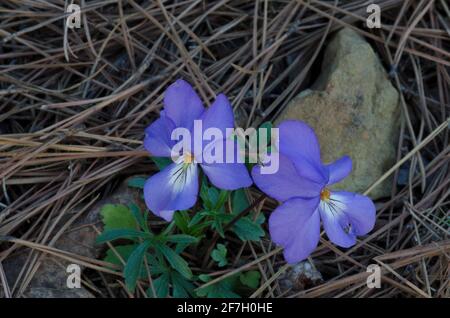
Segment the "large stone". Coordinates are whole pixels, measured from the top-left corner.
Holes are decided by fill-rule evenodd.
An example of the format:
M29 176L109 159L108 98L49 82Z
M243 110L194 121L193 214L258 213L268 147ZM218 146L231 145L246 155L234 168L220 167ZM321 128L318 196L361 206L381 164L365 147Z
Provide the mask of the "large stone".
M304 91L292 101L280 115L277 122L287 119L296 119L305 121L314 128L320 141L323 161L329 163L344 155L349 155L353 161L353 172L344 181L335 186L336 189L345 189L349 191L363 192L380 177L395 163L397 142L399 129L399 95L392 85L381 63L371 47L363 38L351 29L343 29L336 34L326 48L321 74L311 90ZM387 179L369 194L374 199L390 195L392 180Z

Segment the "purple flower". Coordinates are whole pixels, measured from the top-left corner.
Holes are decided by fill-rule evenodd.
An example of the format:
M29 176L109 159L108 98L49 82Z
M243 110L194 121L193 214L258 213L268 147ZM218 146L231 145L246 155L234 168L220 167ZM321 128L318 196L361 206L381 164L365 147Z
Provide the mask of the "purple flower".
M320 220L322 220L325 231L330 240L340 247L350 247L356 243L356 236L364 235L373 229L375 221L375 207L372 201L366 196L349 192L329 190L329 186L338 182L348 176L352 168L352 161L347 155L331 164L325 165L321 162L319 144L313 129L303 122L295 121L284 121L279 126L279 146L280 160L278 173L272 174L261 174L260 166L255 166L251 172L255 183L263 192L282 203L271 215L269 219L269 229L273 242L284 247L284 257L288 263L296 263L308 257L317 246L320 236Z
M156 157L173 157L173 148L177 144L176 140L172 140L172 132L177 128L186 128L194 138L200 137L200 141L193 140L185 146L173 163L147 180L144 187L144 196L147 207L155 214L170 222L175 211L189 209L196 203L199 187L199 165L212 184L220 189L233 190L251 185L252 181L244 164L240 163L208 163L202 160L203 153L218 142L225 149L226 145L233 142L229 137L230 131L234 126L234 118L231 106L225 95L220 94L209 108L205 109L199 97L188 83L182 80L178 80L168 87L164 96L164 109L160 114L160 118L155 121L147 128L143 147ZM223 138L217 140L212 138L209 143L205 143L201 136L196 136L193 132L196 120L201 121L203 132L210 127L220 131ZM200 148L194 145L200 143Z

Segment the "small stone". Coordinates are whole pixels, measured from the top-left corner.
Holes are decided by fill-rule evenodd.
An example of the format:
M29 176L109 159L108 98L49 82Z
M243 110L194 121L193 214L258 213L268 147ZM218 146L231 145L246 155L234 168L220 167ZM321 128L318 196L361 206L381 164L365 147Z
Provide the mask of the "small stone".
M283 275L281 276L279 281L280 287L283 291L288 290L297 291L301 291L315 286L323 283L323 279L321 274L315 267L315 266L308 261L303 261L289 267Z
M344 155L349 155L353 161L353 171L347 178L334 187L334 189L345 189L346 191L363 192L396 163L396 152L399 130L399 116L400 112L399 95L391 83L379 59L371 47L361 36L351 29L343 29L334 36L326 49L320 76L312 88L301 93L289 103L277 119L277 123L283 120L290 119L302 120L312 126L315 130L320 142L323 162L330 163ZM369 195L374 199L390 195L392 183L392 179L388 179L373 190Z

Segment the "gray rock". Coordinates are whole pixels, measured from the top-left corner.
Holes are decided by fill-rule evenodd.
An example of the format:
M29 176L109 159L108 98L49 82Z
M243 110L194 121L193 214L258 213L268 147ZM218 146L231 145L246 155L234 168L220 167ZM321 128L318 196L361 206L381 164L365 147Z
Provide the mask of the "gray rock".
M56 242L55 247L61 250L67 251L75 254L95 259L99 258L102 247L95 243L97 233L94 229L93 224L101 231L102 227L100 212L102 206L108 203L113 204L128 204L132 202L139 202L138 198L141 194L141 191L128 187L126 180L112 195L99 201L92 207L88 213L78 219ZM41 263L27 287L22 293L14 294L13 297L41 298L89 298L94 297L85 287L71 289L67 287L67 280L70 274L66 272L67 266L71 263L60 258L49 255L44 255L41 260ZM19 252L5 259L3 263L4 270L10 287L14 285L21 271L25 265L29 266L27 260L30 250L22 248ZM0 281L0 297L3 297L3 289Z
M280 287L283 291L289 290L294 291L301 291L315 286L323 283L323 278L321 274L315 267L315 266L308 261L303 261L289 267L284 274L280 277L279 281Z
M344 155L349 155L353 161L353 170L350 176L334 188L358 192L363 192L380 177L395 163L396 155L396 145L398 140L400 107L399 102L399 95L390 82L384 69L370 45L359 35L351 29L343 29L336 34L326 48L321 74L311 90L304 91L289 103L279 116L277 122L287 119L296 119L305 121L314 128L320 141L323 161L329 163ZM392 179L388 179L372 191L369 195L375 199L389 195L391 190Z
M37 287L35 288L30 288L27 292L25 296L28 298L93 298L93 295L84 288L76 289L71 289L70 291L63 289L47 288Z

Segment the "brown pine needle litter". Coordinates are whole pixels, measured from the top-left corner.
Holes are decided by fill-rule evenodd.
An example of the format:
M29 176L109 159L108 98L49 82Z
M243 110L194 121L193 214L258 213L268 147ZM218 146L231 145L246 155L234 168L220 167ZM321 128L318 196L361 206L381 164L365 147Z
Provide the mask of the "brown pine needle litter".
M32 278L42 253L77 262L89 269L83 276L83 284L97 297L132 297L123 287L122 278L102 261L87 258L54 248L54 243L75 219L61 217L69 211L78 218L100 199L106 197L129 175L154 173L156 168L142 147L144 129L159 115L164 89L177 78L184 78L194 86L204 100L211 101L219 91L229 97L243 125L256 127L275 116L294 97L314 82L324 45L332 33L343 27L350 27L368 39L390 73L392 82L401 95L402 111L400 137L398 143L397 162L374 186L390 176L394 176L391 198L377 201L377 223L375 229L350 249L342 250L329 243L324 235L311 258L321 270L324 280L322 284L300 291L281 291L278 279L287 268L279 251L267 235L260 243L240 243L239 264L230 269L212 272L210 285L249 268L261 271L263 280L251 297L449 297L450 257L449 225L450 187L449 151L450 81L450 4L445 0L384 0L372 1L382 8L382 28L369 30L365 25L367 1L319 0L278 1L200 0L169 1L129 0L116 1L82 0L82 28L69 29L65 23L67 1L57 0L43 1L18 0L0 2L0 237L0 288L6 297L20 297ZM24 248L33 253L24 264L17 282L8 281L1 263ZM381 268L383 289L367 289L368 264L378 264ZM406 185L398 186L399 171L404 163L409 163L409 174ZM267 216L276 205L270 200L265 200L256 208ZM205 262L194 255L187 255L194 272ZM255 188L249 195L256 201L260 194ZM136 296L145 296L139 282Z

